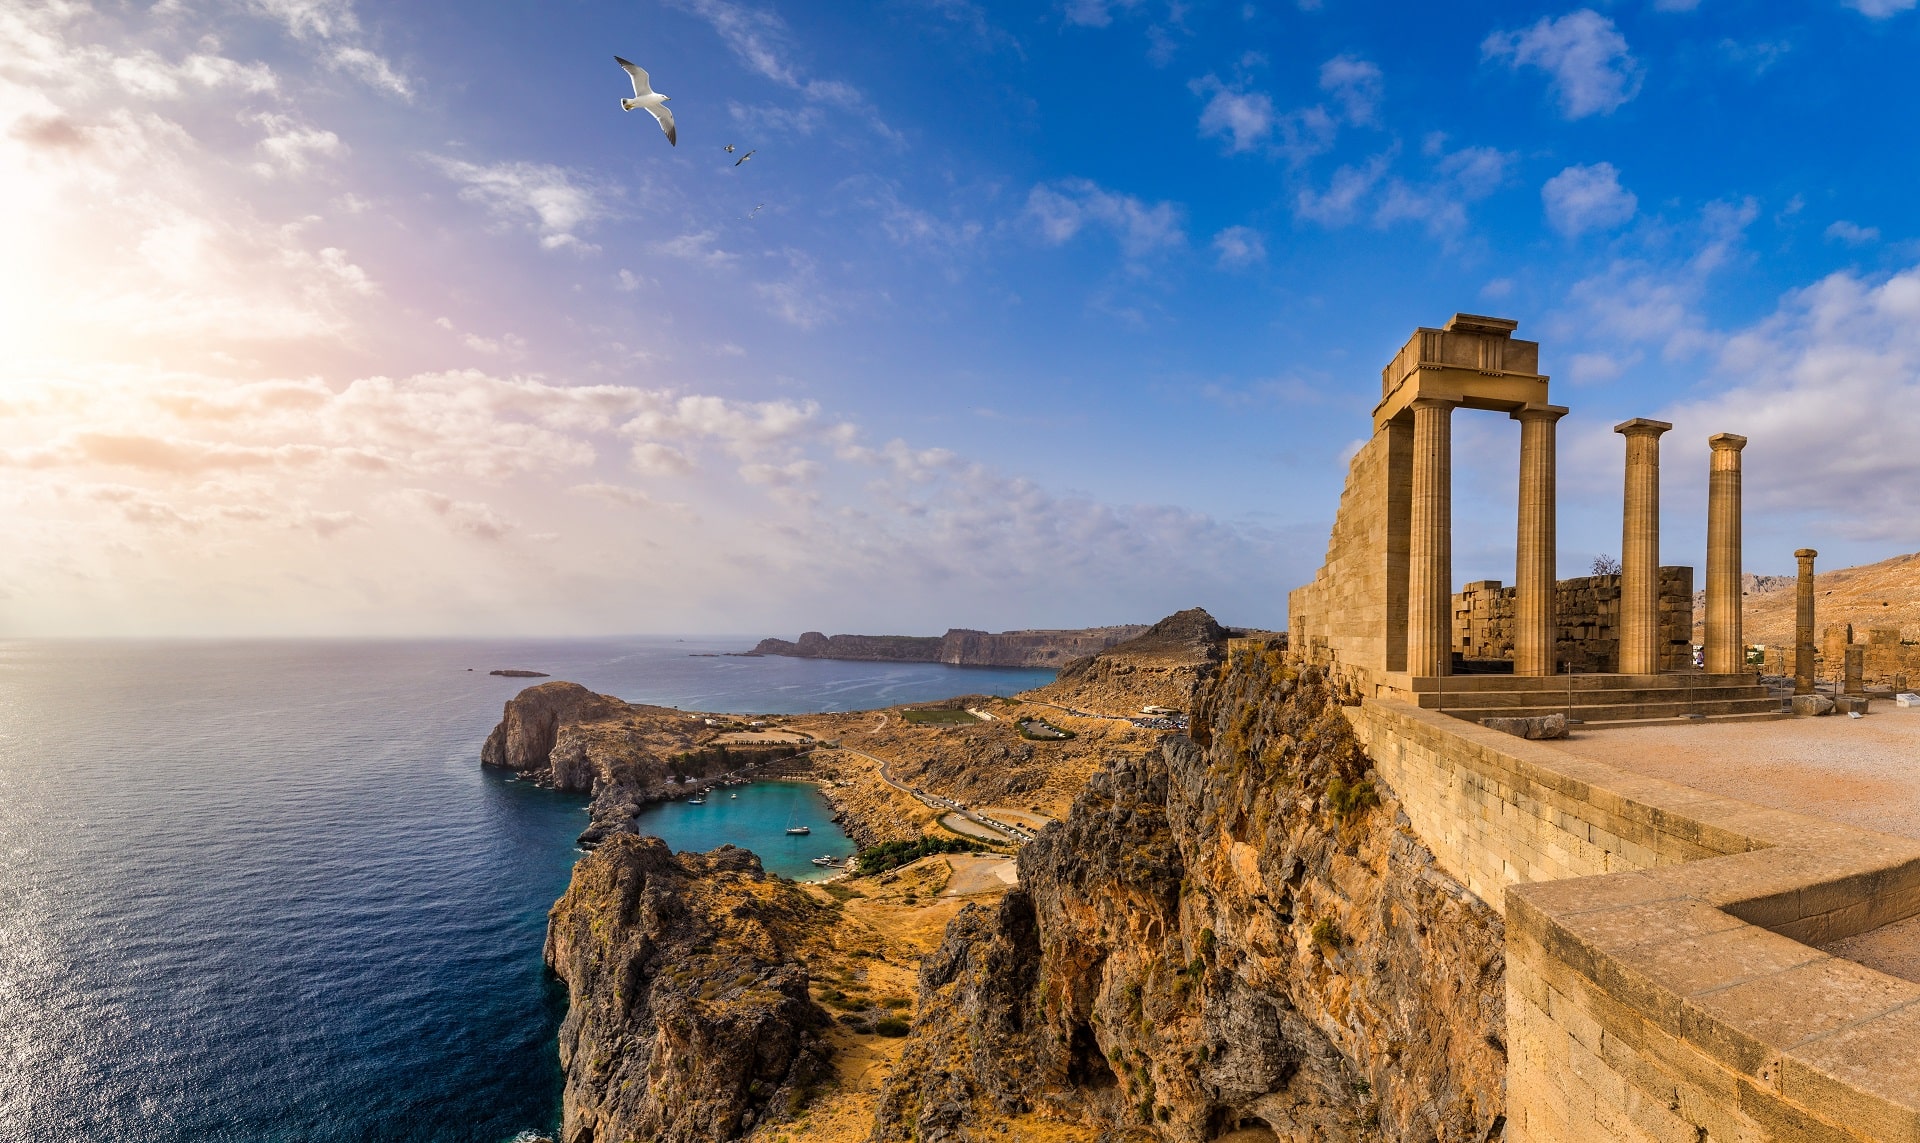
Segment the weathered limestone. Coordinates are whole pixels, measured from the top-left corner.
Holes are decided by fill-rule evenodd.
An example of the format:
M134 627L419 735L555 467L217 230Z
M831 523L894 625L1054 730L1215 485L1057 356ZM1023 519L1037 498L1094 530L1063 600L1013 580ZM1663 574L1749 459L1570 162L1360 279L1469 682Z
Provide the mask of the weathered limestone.
M1857 645L1847 646L1844 657L1843 692L1849 695L1859 695L1864 693L1865 646Z
M1566 409L1549 406L1525 408L1509 414L1521 424L1519 495L1516 553L1515 675L1544 676L1555 674L1555 610L1557 542L1557 483L1556 424Z
M1627 437L1623 520L1620 672L1630 674L1653 674L1659 672L1658 616L1659 512L1659 436L1673 427L1670 423L1635 417L1616 426L1615 431Z
M1708 673L1732 674L1746 669L1742 625L1742 584L1741 451L1747 443L1746 437L1724 432L1708 439L1711 451L1709 487L1706 583L1705 668Z
M1810 694L1814 692L1815 649L1814 644L1814 561L1818 554L1813 548L1803 548L1794 552L1799 565L1796 589L1795 670L1795 694Z
M1618 615L1621 577L1608 575L1559 580L1555 586L1553 659L1556 669L1578 674L1617 673L1619 660ZM1490 580L1469 582L1453 596L1453 646L1471 663L1514 659L1517 654L1517 589ZM1659 570L1660 671L1677 671L1691 667L1694 590L1693 567L1664 565Z
M1408 671L1419 676L1439 676L1451 673L1450 620L1451 577L1451 415L1455 402L1433 398L1419 398L1411 403L1413 418L1413 453L1409 556Z

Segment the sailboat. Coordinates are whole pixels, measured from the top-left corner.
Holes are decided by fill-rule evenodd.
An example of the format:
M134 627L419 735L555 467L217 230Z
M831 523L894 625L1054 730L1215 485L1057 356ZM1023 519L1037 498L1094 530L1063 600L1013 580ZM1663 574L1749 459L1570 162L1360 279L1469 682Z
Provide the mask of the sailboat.
M785 834L795 836L810 835L810 827L803 824L795 825L793 819L793 814L790 812L789 821L785 830Z

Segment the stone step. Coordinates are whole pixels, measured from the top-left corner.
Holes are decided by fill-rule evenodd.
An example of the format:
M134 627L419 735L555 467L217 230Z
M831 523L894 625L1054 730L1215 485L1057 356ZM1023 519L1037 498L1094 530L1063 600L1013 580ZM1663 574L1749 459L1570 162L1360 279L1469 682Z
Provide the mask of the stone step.
M1424 692L1417 695L1418 705L1426 709L1479 709L1504 712L1516 708L1541 706L1556 707L1662 702L1718 702L1773 698L1767 687L1756 685L1739 686L1689 687L1634 687L1601 691L1546 688L1508 691Z
M1445 706L1440 712L1473 723L1484 717L1533 717L1562 713L1585 724L1646 720L1672 720L1695 714L1712 717L1778 714L1781 709L1780 700L1770 697L1709 701L1696 701L1575 704L1571 709L1564 703L1524 707L1478 708Z
M1588 720L1573 725L1571 729L1576 732L1585 729L1604 729L1670 725L1679 722L1723 723L1776 721L1790 719L1793 715L1775 710L1771 712L1708 715L1698 719L1661 718L1643 719Z
M1506 674L1431 676L1388 675L1386 680L1396 691L1422 693L1438 691L1448 694L1485 691L1546 690L1605 691L1633 688L1744 686L1757 685L1754 673L1719 674L1691 671L1675 671L1648 675L1582 674L1529 677Z

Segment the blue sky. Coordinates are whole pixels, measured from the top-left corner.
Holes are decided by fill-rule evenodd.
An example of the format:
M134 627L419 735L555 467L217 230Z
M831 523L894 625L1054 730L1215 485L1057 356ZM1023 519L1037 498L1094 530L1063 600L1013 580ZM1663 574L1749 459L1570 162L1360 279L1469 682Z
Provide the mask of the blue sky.
M0 12L1 259L0 513L21 554L0 574L0 632L367 633L917 630L1136 621L1197 603L1236 623L1281 624L1286 591L1312 576L1384 363L1412 331L1463 310L1518 318L1572 414L1562 424L1562 575L1618 549L1621 418L1668 418L1665 560L1701 564L1706 435L1749 434L1747 569L1783 573L1808 543L1833 567L1915 549L1920 470L1904 413L1920 396L1913 3L1404 5L906 0L827 6L739 0L527 5L169 0L158 5L61 3ZM1516 430L1503 418L1462 414L1456 428L1456 579L1511 578ZM679 121L674 148L643 112L622 113L616 52L648 67Z

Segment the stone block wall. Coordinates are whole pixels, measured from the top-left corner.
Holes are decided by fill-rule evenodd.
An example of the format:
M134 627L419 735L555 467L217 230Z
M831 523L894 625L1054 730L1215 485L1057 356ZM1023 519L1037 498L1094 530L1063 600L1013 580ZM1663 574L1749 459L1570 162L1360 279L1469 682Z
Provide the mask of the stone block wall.
M1506 1139L1511 1143L1702 1143L1830 1143L1920 1139L1920 988L1813 947L1920 913L1920 844L1728 799L1626 772L1398 703L1369 700L1346 711L1375 768L1441 866L1503 915L1506 934Z
M1910 689L1920 685L1920 643L1903 643L1903 630L1897 627L1876 627L1860 630L1849 624L1834 624L1823 629L1816 658L1816 677L1829 680L1841 673L1848 647L1859 646L1864 654L1864 682L1869 685ZM1774 655L1769 651L1770 667Z
M1353 457L1323 565L1312 582L1289 594L1289 645L1343 673L1405 670L1408 558L1406 540L1412 464L1410 427L1394 425L1377 434Z
M1556 662L1578 673L1612 673L1618 670L1619 653L1617 632L1620 589L1618 574L1560 580L1556 592ZM1516 588L1503 587L1499 580L1474 581L1453 597L1453 647L1468 659L1509 660L1513 659L1513 623ZM1693 569L1684 565L1659 568L1659 619L1661 635L1661 670L1685 670L1692 665Z

